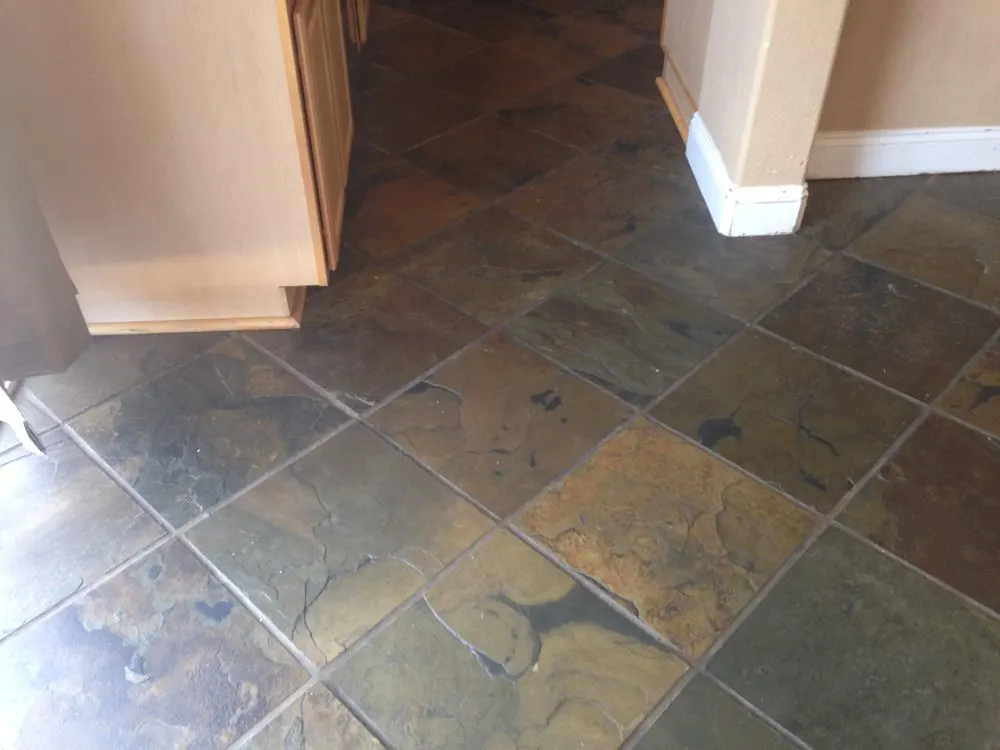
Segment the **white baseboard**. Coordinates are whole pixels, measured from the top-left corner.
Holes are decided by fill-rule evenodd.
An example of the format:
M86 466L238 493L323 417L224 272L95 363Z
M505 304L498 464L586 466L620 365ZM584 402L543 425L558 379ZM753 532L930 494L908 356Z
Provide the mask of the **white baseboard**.
M697 112L691 121L686 153L698 185L719 232L726 236L756 236L794 233L799 228L807 199L807 191L805 183L779 186L739 186L731 180L720 152Z
M984 127L819 132L816 137L807 171L807 178L824 179L912 175L916 174L991 171L1000 170L1000 125Z

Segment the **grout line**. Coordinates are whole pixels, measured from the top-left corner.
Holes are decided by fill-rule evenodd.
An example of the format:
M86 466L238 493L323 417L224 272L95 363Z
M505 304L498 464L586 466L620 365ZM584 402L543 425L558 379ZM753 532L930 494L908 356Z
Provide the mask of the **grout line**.
M675 700L700 673L689 665L684 674L670 688L665 694L636 726L621 745L619 750L632 750L643 738L648 732L652 726Z
M321 681L319 682L342 703L366 729L374 737L388 750L396 750L396 746L372 718L368 715L357 701L338 686Z
M318 683L318 678L311 675L308 680L263 717L233 743L229 746L229 750L236 750L247 747L249 743L264 731L270 724L276 718L302 698Z
M794 746L803 750L813 750L807 743L775 720L708 671L702 671L698 673L722 690L727 695L751 713Z

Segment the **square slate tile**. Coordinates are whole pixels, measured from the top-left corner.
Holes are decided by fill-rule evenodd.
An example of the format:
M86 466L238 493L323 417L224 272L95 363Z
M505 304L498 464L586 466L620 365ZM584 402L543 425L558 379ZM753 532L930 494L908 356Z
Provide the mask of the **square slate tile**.
M252 334L255 340L356 411L363 411L376 404L483 333L486 328L412 283L391 275L365 271L334 288L309 299L300 329L284 331L263 331Z
M61 419L69 419L89 408L187 361L220 342L224 336L216 333L185 333L94 337L90 347L63 373L32 378L28 383L29 390Z
M56 424L46 413L39 408L29 399L26 389L22 387L14 396L14 401L20 410L24 418L36 435L40 436L55 426ZM0 422L0 454L12 448L20 446L20 441L13 428L5 423Z
M692 192L692 196L700 195L685 153L685 145L671 118L661 117L621 136L603 148L598 152L629 166L650 171L655 175Z
M568 374L536 354L497 334L481 345L462 354L374 414L369 421L423 462L465 491L501 518L517 509L627 418L628 410L592 386Z
M1000 437L1000 341L995 341L974 360L959 380L941 399L940 407L960 419Z
M730 696L709 679L700 675L695 677L671 703L666 712L660 716L638 743L633 750L758 750L793 750L797 747Z
M555 359L578 374L636 406L643 406L657 396L739 329L735 321L707 306L666 288L627 268L614 264L606 264L598 270L562 289L538 308L508 324L507 331L517 339Z
M578 153L575 149L493 116L488 116L434 139L408 153L407 159L428 171L484 199L498 198L565 163Z
M664 53L658 44L646 44L605 61L583 73L582 77L595 82L611 86L646 99L662 106L662 97L654 80L663 73Z
M588 154L568 163L551 174L521 188L500 202L501 207L517 215L589 245L602 252L615 253L630 244L636 235L651 226L662 216L693 200L686 192L649 174L633 171L606 157Z
M906 442L850 504L840 519L882 546L1000 613L1000 502L1000 443L943 417L932 415Z
M344 217L344 235L346 240L374 258L385 259L399 253L409 245L424 238L481 205L484 200L397 157L384 161L348 188Z
M603 144L662 113L662 108L618 89L578 78L570 78L547 88L535 92L500 110L500 115L516 124L532 129L575 147L589 149Z
M60 613L0 644L0 747L63 750L69 742L78 747L124 750L139 748L228 747L309 678L307 673L179 542L173 542L151 554Z
M778 334L920 400L929 401L939 394L1000 325L1000 319L997 315L867 264L837 259L808 284L765 318L762 325Z
M987 305L1000 308L1000 219L962 209L918 194L910 198L853 246L853 253L859 257Z
M933 176L926 185L924 192L928 196L974 212L1000 219L1000 171L975 173L943 174Z
M400 75L409 76L435 67L467 53L481 46L481 42L469 36L446 28L418 17L412 17L374 35L366 43L364 53L368 60Z
M245 746L250 750L384 750L384 746L321 684L313 688L294 704L285 710Z
M653 409L653 416L822 512L830 511L920 413L914 404L760 332L750 330L703 367Z
M472 120L481 114L479 110L408 78L398 83L383 86L355 98L353 104L357 132L374 145L387 152L397 154L407 150L431 138Z
M998 738L1000 710L1000 622L970 607L944 589L840 531L831 529L816 543L747 619L709 664L710 671L768 715L816 749L869 748L908 750L915 748L991 748Z
M549 232L537 228L518 218L498 209L490 208L475 215L430 239L415 249L412 259L400 271L485 323L497 324L540 302L559 286L597 264L599 257Z
M591 12L608 22L625 26L651 44L657 44L659 40L664 17L664 5L658 0L598 0L589 6Z
M682 661L508 532L500 532L430 591L427 596L361 648L329 679L348 695L400 750L466 750L470 748L587 748L594 750L617 749L636 725L685 671Z
M369 33L373 35L411 19L411 15L399 9L394 8L383 2L375 2L370 5L368 25Z
M40 458L18 447L0 455L0 573L0 639L98 579L162 536L165 531L60 430L42 437L48 454Z
M347 415L244 341L231 339L193 361L79 416L70 426L153 507L175 526L180 526L235 493L284 460L302 450L347 420Z
M553 12L516 0L464 0L439 11L433 17L434 21L448 27L488 42L497 42L536 26L552 18Z
M324 665L391 612L490 528L493 524L467 501L363 425L355 424L191 530L188 537L283 632L316 664Z
M352 92L356 97L380 87L399 82L403 76L366 60L357 60L350 66L349 75Z
M767 487L748 478L689 443L644 419L613 436L585 463L516 516L515 523L571 565L612 592L621 603L693 658L701 654L718 638L761 587L807 537L817 521Z
M718 309L745 320L752 320L791 291L831 256L813 242L794 236L733 238L720 236L698 193L687 190L675 194L673 210L660 221L652 223L617 255L620 260L659 281L679 289L696 298L704 300Z

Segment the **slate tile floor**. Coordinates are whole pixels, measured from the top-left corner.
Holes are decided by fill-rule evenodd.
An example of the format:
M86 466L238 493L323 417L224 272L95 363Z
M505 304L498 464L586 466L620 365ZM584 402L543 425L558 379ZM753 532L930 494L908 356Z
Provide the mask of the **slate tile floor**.
M396 0L375 10L372 41L357 67L357 132L341 265L328 288L310 292L303 328L295 331L102 339L64 375L36 379L19 395L50 451L46 460L25 454L0 431L0 750L156 748L558 750L999 749L1000 730L1000 174L814 183L805 226L795 238L719 238L698 198L680 141L651 84L661 60L654 40L661 2L629 0Z

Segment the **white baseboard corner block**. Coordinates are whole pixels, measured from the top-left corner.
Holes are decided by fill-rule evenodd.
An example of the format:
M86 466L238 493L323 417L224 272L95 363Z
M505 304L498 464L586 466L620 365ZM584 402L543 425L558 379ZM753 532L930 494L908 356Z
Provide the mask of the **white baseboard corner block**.
M741 186L734 183L728 173L721 154L699 115L695 113L690 124L686 154L700 190L719 232L726 236L760 236L796 233L800 225L808 196L806 183L774 186Z
M987 171L1000 171L1000 125L995 126L855 131L835 131L819 132L815 138L806 176L812 179L837 179Z

